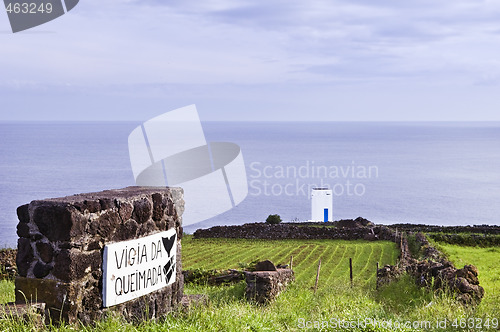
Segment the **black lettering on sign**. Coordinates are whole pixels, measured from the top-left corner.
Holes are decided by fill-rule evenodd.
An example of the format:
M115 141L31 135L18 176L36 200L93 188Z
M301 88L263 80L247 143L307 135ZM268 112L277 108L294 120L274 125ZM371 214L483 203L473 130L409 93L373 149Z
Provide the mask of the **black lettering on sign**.
M122 295L123 281L122 282L121 278L117 278L115 282L115 293L117 296ZM118 285L119 283L119 287Z
M126 256L126 250L128 249L126 249L122 250L122 252L120 262L118 262L118 256L116 251L113 253L115 253L116 265L118 269L121 269L123 263L124 257L125 254ZM125 259L126 261L126 258Z
M137 252L136 252L135 248L130 248L128 254L129 259L128 260L128 265L133 266L135 264L136 260L135 261L136 257Z
M151 259L152 261L158 258L161 258L162 256L162 247L161 242L159 239L157 243L153 242L151 244Z
M142 247L142 252L140 260L142 264L142 262L144 259L147 264L148 259L147 261L147 249L145 243Z

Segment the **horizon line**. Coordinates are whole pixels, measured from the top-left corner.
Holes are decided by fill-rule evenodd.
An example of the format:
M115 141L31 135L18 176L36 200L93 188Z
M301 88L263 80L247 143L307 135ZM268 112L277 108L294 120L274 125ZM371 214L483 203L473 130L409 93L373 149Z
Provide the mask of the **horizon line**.
M237 122L260 123L347 123L345 122L352 123L500 123L500 120L250 120L246 119L242 120L205 120L201 119L201 122ZM144 122L144 119L116 120L104 119L106 120L84 120L80 119L68 120L43 120L39 119L31 120L4 120L0 119L0 123L4 124L13 123L127 123Z

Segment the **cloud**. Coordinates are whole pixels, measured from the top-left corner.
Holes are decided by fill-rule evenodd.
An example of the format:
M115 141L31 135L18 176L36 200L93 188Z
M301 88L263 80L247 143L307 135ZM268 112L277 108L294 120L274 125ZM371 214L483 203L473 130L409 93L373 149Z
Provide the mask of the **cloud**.
M369 62L390 67L395 78L414 74L408 67L433 72L435 63L447 58L450 64L457 62L457 67L463 66L464 58L470 64L477 63L479 57L467 47L478 38L486 39L496 34L490 30L497 21L493 10L499 6L489 1L479 3L468 1L443 2L419 1L319 1L279 1L265 2L212 0L199 3L180 1L139 0L129 1L103 1L89 0L79 5L78 10L47 26L58 33L49 35L23 36L15 40L10 37L9 48L0 51L2 66L10 69L4 79L30 80L32 75L56 81L127 83L168 82L193 83L197 82L216 83L236 81L260 82L265 83L298 79L297 68L311 68L302 73L320 73L315 68L335 67L332 63L345 65L341 71L349 80L351 71L358 77ZM457 51L463 55L461 61L455 61ZM366 78L374 77L368 70ZM317 80L322 81L322 75L318 75ZM440 49L437 55L432 49Z
M118 98L134 95L165 99L181 95L176 101L191 103L189 96L222 101L231 90L231 97L247 103L265 96L267 103L288 107L272 98L288 98L291 104L301 104L297 98L313 97L327 102L331 99L317 94L341 87L348 89L369 87L370 91L383 90L404 86L410 91L422 91L421 86L446 89L453 87L481 87L499 84L500 66L497 54L500 41L498 26L500 3L492 0L420 1L322 0L300 1L294 0L252 1L209 0L201 2L146 0L85 0L68 14L32 31L48 31L53 33L0 34L0 71L0 89L31 92L47 90L66 91L71 96L88 94L97 98L103 94L111 104L111 96Z

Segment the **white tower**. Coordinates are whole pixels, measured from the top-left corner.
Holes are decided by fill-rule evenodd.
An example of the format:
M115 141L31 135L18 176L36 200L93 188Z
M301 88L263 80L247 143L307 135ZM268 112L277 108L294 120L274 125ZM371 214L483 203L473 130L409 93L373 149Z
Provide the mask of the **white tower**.
M312 209L312 221L318 221L329 222L333 221L332 218L332 190L325 188L313 188L311 193Z

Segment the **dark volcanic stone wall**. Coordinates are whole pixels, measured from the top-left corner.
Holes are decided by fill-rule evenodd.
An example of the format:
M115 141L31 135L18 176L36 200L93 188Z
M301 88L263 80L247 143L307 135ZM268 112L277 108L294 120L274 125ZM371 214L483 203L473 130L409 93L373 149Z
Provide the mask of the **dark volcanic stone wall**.
M355 240L359 239L370 240L385 240L394 241L395 237L395 232L387 227L383 226L363 227L357 227L353 228L345 227L322 227L320 223L316 226L298 226L290 224L281 224L275 225L263 223L252 223L239 226L217 226L206 229L198 229L194 234L194 238L235 238L258 239L334 239Z
M440 252L430 244L425 235L421 233L416 233L416 240L423 249L423 260L418 260L411 256L406 236L400 237L400 242L401 256L397 266L386 265L377 271L377 284L382 285L398 279L402 274L406 272L415 277L416 283L420 286L448 292L454 295L457 300L466 305L476 305L480 303L484 295L484 289L479 285L478 270L474 265L465 265L463 269L458 269Z
M183 290L183 283L181 259L182 215L184 208L183 193L181 188L163 188L129 187L123 189L76 195L67 197L35 201L19 207L17 211L19 219L17 230L19 236L17 257L16 261L19 275L16 279L16 303L35 302L46 302L51 317L55 320L62 319L71 323L77 322L90 323L111 311L117 312L129 320L158 317L172 310L181 301ZM102 270L104 246L111 243L134 239L164 231L176 228L177 236L177 263L176 280L173 284L134 300L108 308L102 308Z
M469 233L494 234L500 234L500 226L492 225L484 225L462 226L441 226L435 225L413 224L392 224L391 227L402 231L409 232L419 232L428 233L432 232L437 233Z

